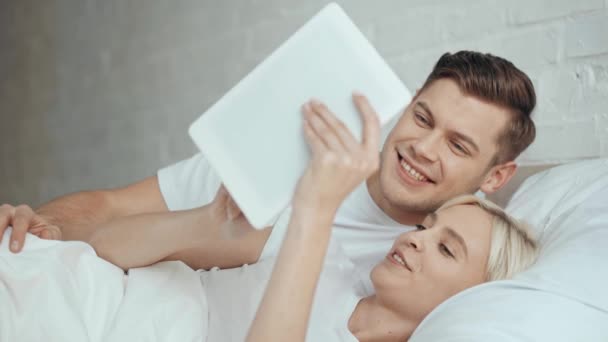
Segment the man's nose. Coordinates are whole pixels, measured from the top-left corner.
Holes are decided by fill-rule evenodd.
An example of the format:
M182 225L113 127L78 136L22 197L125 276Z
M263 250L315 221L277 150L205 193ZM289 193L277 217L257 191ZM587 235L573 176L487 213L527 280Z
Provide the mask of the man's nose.
M440 136L436 132L431 132L427 134L418 138L418 139L412 146L413 153L415 157L419 160L423 160L429 162L435 162L438 158L438 154L439 144L441 140Z

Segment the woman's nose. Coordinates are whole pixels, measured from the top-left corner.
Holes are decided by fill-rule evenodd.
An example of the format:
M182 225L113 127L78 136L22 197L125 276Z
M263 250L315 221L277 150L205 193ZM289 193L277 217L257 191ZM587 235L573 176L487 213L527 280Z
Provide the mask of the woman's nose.
M414 233L413 231L412 233L408 234L406 238L406 243L408 247L412 248L417 251L422 251L423 249L423 244L419 232Z

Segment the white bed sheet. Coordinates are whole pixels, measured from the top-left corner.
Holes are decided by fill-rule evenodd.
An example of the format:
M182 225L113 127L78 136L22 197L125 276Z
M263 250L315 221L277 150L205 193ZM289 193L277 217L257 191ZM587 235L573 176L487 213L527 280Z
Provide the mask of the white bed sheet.
M206 297L198 274L180 262L164 262L148 267L130 270L125 283L123 270L96 256L92 248L86 243L42 240L28 233L24 250L19 254L14 254L7 249L11 228L5 232L0 248L0 341L169 341L205 341L208 321Z

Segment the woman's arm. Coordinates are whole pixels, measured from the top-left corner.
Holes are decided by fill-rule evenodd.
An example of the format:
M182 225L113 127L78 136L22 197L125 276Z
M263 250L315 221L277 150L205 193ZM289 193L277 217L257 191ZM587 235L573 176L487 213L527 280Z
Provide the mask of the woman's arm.
M243 215L229 216L229 210L234 210L231 199L222 186L213 202L203 207L184 211L135 215L116 219L98 226L89 241L99 256L124 269L146 266L164 260L181 260L193 268L232 267L255 262L259 256L271 229L253 230Z
M309 317L316 287L331 234L331 228L336 210L347 195L358 185L369 177L378 168L379 125L377 117L366 99L362 96L355 95L354 100L363 118L363 140L360 144L323 104L312 103L304 107L305 120L304 125L305 135L312 151L312 158L308 168L300 180L294 196L292 217L269 283L247 338L248 342L305 341Z
M333 217L332 213L321 210L316 214L312 211L308 213L294 209L287 232L270 280L250 331L247 341L304 341L306 334L310 312L316 286L323 263L329 241Z

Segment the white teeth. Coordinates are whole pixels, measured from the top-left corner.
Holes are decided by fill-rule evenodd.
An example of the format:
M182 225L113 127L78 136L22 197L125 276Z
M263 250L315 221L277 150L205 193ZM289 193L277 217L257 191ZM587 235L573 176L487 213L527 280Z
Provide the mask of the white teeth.
M393 253L392 257L398 262L404 266L405 266L405 262L404 261L397 253Z
M401 165L412 178L421 182L423 182L427 180L426 177L425 177L418 172L412 167L403 160L401 161Z

